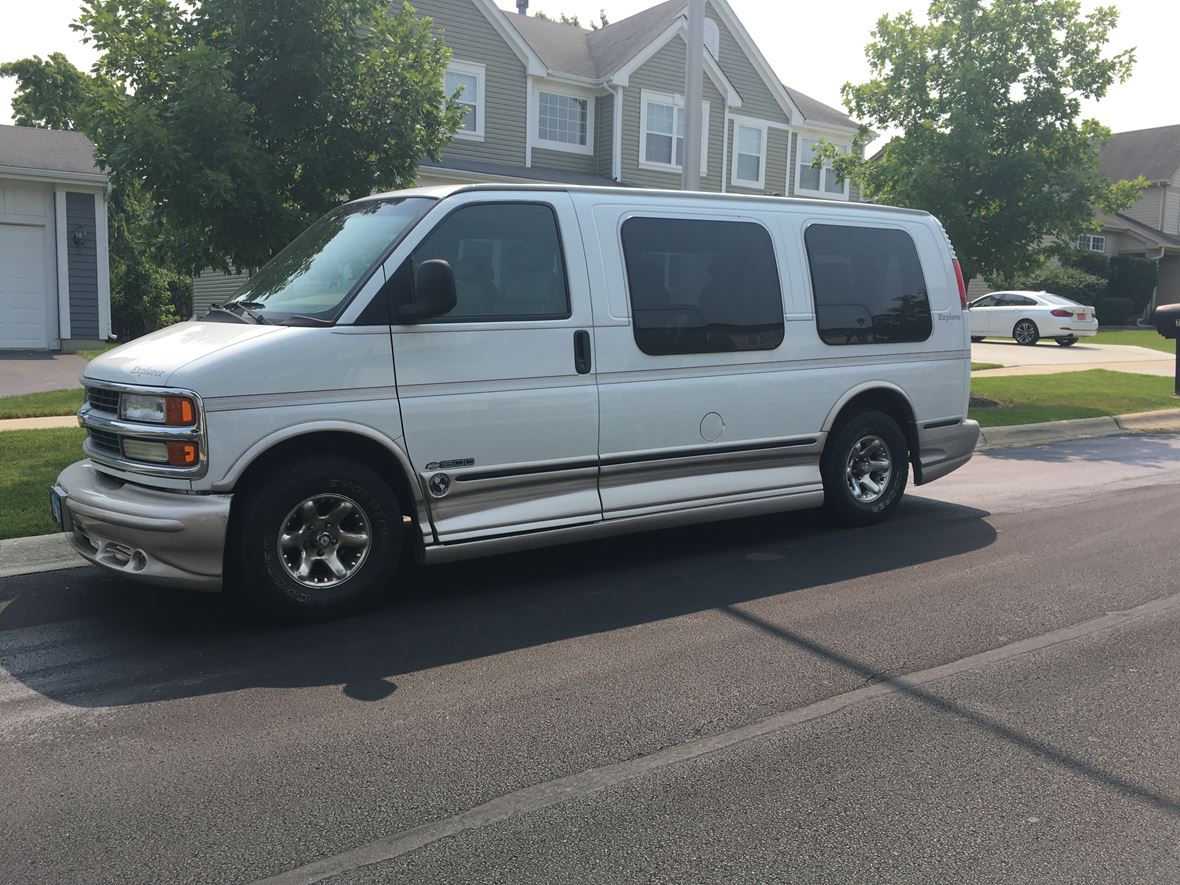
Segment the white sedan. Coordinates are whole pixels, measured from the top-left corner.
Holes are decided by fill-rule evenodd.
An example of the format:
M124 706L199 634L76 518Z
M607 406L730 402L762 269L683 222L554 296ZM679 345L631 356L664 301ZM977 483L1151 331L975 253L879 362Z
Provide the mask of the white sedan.
M1072 346L1079 338L1096 335L1098 328L1098 320L1094 306L1085 306L1064 297L1045 292L1021 291L994 292L969 303L971 339L977 341L992 337L1014 338L1020 345L1034 345L1042 338L1054 338L1060 346Z

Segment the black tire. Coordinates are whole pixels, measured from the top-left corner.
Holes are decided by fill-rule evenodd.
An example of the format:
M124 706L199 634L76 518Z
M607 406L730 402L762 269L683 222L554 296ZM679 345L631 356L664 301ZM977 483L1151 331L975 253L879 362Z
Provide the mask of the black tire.
M986 336L971 336L971 343L977 343L982 342Z
M1027 346L1033 346L1037 344L1040 338L1039 330L1034 321L1027 319L1022 319L1015 324L1012 336L1019 344Z
M1078 339L1075 337L1060 337L1055 340L1059 346L1066 347L1070 347L1077 343Z
M821 472L825 495L825 510L840 523L851 526L863 526L877 523L888 517L901 501L908 479L908 448L904 434L893 417L878 411L866 411L841 421L833 430L827 441L821 460ZM854 493L846 473L854 448L865 439L879 439L889 451L891 470L881 493L873 501L861 501Z
M328 456L302 458L282 465L249 484L233 520L234 539L226 565L231 585L249 605L272 617L301 622L326 620L352 613L372 603L392 583L401 559L405 539L400 502L390 485L375 471L352 459ZM341 579L323 559L313 562L305 583L292 574L294 554L300 554L309 541L308 555L327 552L339 569L352 570ZM332 513L345 514L334 527L338 533L325 548L314 552L315 540L333 530ZM286 528L288 537L308 536L303 544L280 550L280 530ZM369 541L360 554L357 545L345 545L342 534L355 541L367 534ZM296 509L312 500L312 517L305 509ZM315 581L334 582L324 586L308 586Z

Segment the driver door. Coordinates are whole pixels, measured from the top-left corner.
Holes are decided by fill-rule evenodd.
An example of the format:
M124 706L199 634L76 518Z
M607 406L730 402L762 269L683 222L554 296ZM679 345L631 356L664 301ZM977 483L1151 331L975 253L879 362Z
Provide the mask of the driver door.
M410 280L415 266L432 259L446 259L455 271L457 304L448 314L422 323L390 327L407 453L428 500L435 538L443 543L598 521L603 516L598 491L598 391L592 362L594 333L584 251L568 193L472 193L446 201L451 211L431 227L398 271Z

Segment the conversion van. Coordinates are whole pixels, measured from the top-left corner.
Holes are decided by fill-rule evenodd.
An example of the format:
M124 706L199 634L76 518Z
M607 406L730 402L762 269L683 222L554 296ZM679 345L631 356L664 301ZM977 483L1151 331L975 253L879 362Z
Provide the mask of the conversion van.
M316 222L219 309L121 346L90 362L83 377L84 459L63 471L51 492L53 514L77 551L102 567L160 584L215 591L225 585L284 616L315 619L357 609L391 586L406 555L432 563L658 527L823 506L844 523L866 526L898 506L911 468L919 485L967 463L977 442L978 425L967 419L970 353L963 281L946 235L936 219L923 212L851 203L610 188L478 185L398 191L345 204Z

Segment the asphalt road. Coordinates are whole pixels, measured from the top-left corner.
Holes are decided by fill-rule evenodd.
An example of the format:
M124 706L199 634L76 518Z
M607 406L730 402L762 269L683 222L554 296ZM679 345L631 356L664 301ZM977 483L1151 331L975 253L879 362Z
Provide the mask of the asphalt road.
M282 629L244 622L216 599L131 586L87 568L0 580L0 882L365 882L1180 882L1180 547L1180 437L1144 436L994 453L909 497L893 521L867 531L832 530L816 514L798 514L665 532L417 571L404 597L368 615L328 625Z

